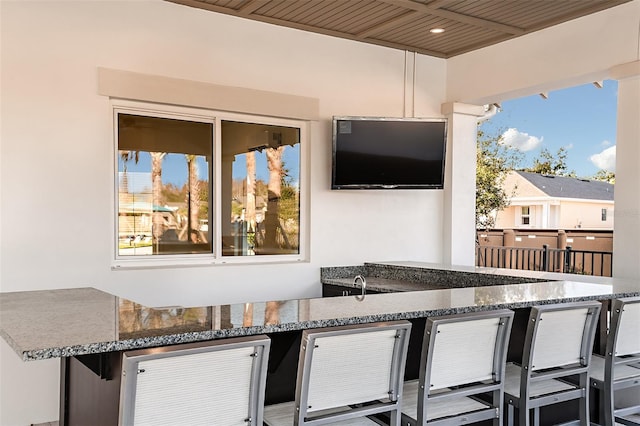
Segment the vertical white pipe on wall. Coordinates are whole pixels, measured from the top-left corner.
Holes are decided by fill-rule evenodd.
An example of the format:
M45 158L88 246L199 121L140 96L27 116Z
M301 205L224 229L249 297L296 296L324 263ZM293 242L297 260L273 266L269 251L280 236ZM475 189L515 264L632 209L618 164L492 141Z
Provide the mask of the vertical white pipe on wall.
M416 79L416 54L405 50L404 61L404 80L403 91L404 89L403 98L403 118L411 117L415 117L415 101Z

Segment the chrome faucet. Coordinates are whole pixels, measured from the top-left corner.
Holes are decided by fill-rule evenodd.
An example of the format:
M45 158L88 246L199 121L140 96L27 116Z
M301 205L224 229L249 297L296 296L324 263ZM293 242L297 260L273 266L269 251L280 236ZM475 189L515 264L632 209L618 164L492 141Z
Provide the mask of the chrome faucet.
M354 297L359 301L365 300L364 299L366 295L366 279L361 275L357 275L354 279L355 280L353 282L356 286L359 280L361 283L361 295L358 295Z

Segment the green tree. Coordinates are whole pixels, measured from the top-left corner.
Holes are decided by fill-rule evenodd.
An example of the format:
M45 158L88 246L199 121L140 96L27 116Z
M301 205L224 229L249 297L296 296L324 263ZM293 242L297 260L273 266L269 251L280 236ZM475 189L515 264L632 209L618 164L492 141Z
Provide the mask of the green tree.
M600 169L595 175L594 175L590 178L593 180L601 181L606 182L613 184L615 184L615 172Z
M164 185L162 189L162 196L166 202L171 203L178 203L182 202L186 199L187 189L186 184L179 188L174 184L169 182Z
M575 171L568 171L566 161L568 154L567 150L564 146L558 149L557 153L553 154L547 149L543 148L538 158L535 158L533 166L528 168L523 169L523 171L547 175L563 176L572 177L576 177Z
M513 170L520 163L522 156L521 152L502 143L502 136L488 136L481 130L478 130L476 158L477 162L476 177L476 208L475 217L477 229L491 229L495 223L495 213L505 208L509 205L512 194L506 192L503 184L509 171Z

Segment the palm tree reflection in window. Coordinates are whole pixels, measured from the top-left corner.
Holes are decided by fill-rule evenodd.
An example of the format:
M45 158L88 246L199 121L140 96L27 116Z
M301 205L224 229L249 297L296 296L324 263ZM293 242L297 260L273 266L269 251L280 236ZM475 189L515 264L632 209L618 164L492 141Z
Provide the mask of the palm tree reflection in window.
M206 253L212 253L211 231L207 225L209 221L210 183L213 140L213 123L119 113L118 118L119 181L118 190L118 255L140 255Z
M184 308L180 307L170 308L149 308L126 299L119 299L119 339L127 339L193 332L212 330L212 307L198 307Z
M300 204L300 128L230 121L223 120L221 124L222 144L222 206L223 256L240 256L294 254L299 254Z

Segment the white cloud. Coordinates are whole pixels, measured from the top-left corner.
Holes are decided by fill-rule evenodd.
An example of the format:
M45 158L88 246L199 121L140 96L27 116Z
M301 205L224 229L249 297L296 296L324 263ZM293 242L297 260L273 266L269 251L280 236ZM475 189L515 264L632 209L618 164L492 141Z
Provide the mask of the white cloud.
M602 141L600 145L604 147L608 147L611 146L611 142L607 140L603 140L605 141Z
M605 149L599 153L593 155L589 158L592 163L597 167L604 170L611 171L615 171L616 153L616 147L615 145Z
M567 150L570 150L574 148L574 144L572 143L569 144L563 147Z
M504 132L502 136L502 144L510 146L524 152L533 150L538 147L542 142L543 138L539 138L520 131L514 128L510 128Z

